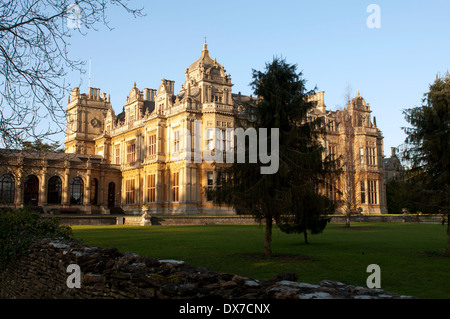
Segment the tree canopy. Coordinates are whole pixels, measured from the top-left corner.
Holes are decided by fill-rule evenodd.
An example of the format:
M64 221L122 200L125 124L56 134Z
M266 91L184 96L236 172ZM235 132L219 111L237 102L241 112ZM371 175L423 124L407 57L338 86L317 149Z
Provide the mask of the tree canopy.
M270 134L267 139L267 145L278 143L279 168L275 174L260 174L262 162L252 163L239 163L235 162L228 168L224 170L232 178L220 182L221 187L212 192L216 202L224 202L234 206L238 213L252 214L257 220L266 224L266 229L264 251L266 256L271 256L271 236L273 220L279 225L281 230L288 232L305 232L309 229L316 233L320 232L325 226L321 216L329 211L331 204L319 191L322 184L331 171L331 160L324 157L324 150L318 139L320 135L325 133L322 118L308 121L308 112L316 106L306 97L316 91L306 89L306 81L295 65L289 64L283 59L275 57L271 63L266 63L264 71L253 71L252 89L257 98L254 102L250 102L247 106L255 109L256 121L253 125L256 129L265 128L269 129L276 128L280 131L278 141L274 141Z
M405 159L411 163L412 169L418 171L422 170L424 174L431 178L434 184L441 186L446 185L450 185L450 74L448 72L443 76L438 76L433 84L430 85L429 92L424 95L423 105L419 107L415 107L404 111L405 117L408 122L411 126L404 128L407 137L405 142L408 147L404 153Z
M408 109L404 111L405 117L410 126L403 129L407 135L406 142L406 148L403 155L405 159L410 165L410 174L421 187L414 196L423 198L427 208L432 209L437 213L439 211L450 216L450 75L448 72L444 75L437 75L436 80L430 86L428 92L424 94L423 102L421 106ZM450 253L450 224L447 230L448 236L447 252Z
M36 140L31 142L32 141L23 141L22 144L22 150L46 152L64 152L64 149L59 142L47 143L43 142L40 138Z

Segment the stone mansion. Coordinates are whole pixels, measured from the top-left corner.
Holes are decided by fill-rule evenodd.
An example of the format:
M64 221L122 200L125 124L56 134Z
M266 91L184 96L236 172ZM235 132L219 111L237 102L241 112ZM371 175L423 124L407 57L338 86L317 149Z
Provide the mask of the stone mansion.
M215 205L205 196L205 189L216 187L216 177L222 164L208 161L194 162L188 159L193 157L194 136L187 137L183 132L195 132L194 125L199 122L202 135L201 151L212 153L213 149L228 146L234 141L226 129L235 127L236 120L250 122L254 120L253 110L243 106L251 97L233 93L231 78L222 65L210 57L205 43L200 58L189 66L185 72L186 79L179 92L175 93L175 82L163 79L157 89L145 88L141 91L134 82L121 113L116 114L110 102L109 96L98 89L90 87L87 93L81 93L79 88L74 88L69 97L67 108L67 126L64 153L46 153L3 150L0 155L4 161L0 167L0 206L5 207L19 207L25 204L39 207L46 212L76 211L89 214L109 214L113 207L120 207L127 214L140 214L147 210L152 214L234 214L233 208ZM351 201L353 206L362 208L362 212L375 214L386 213L386 202L384 176L383 137L371 115L370 105L358 94L342 111L326 111L323 91L309 97L317 104L310 117L325 117L328 132L323 142L328 153L333 156L344 155L345 171L339 180L331 181L324 190L331 198L342 203Z

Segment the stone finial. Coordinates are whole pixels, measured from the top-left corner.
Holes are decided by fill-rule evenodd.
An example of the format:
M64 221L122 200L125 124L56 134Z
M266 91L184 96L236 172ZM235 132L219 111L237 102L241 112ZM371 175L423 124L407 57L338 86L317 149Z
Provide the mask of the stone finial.
M205 44L204 42L203 47L201 58L203 58L207 56L209 56L209 52L207 46L206 42Z

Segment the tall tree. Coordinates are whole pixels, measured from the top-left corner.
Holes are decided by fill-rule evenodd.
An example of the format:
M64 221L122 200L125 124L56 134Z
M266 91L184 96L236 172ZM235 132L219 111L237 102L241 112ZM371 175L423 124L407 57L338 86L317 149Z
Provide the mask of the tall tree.
M84 61L71 58L69 54L70 37L76 34L86 34L88 30L95 29L100 23L109 27L107 14L111 6L118 6L135 16L142 16L142 9L133 9L123 0L1 0L0 5L0 146L8 148L19 148L23 140L32 139L47 138L52 134L59 133L65 129L65 110L63 98L68 94L71 85L63 80L68 72L79 72L84 73ZM40 122L45 119L45 123Z
M405 117L410 126L403 129L407 135L405 142L407 147L404 153L404 157L411 165L411 171L420 177L423 186L423 192L427 194L427 200L429 204L436 212L440 210L443 214L447 214L450 218L450 74L447 72L444 76L437 75L434 83L430 85L429 92L425 93L422 105L404 111ZM450 254L450 225L448 225L447 232L448 238L446 252Z
M261 167L267 166L259 160L255 163L249 163L248 152L246 152L247 158L245 163L234 162L226 171L232 177L226 181L222 181L221 186L212 192L213 199L217 202L224 202L235 207L238 213L252 214L259 222L265 221L264 254L270 257L272 253L271 246L273 222L277 223L282 230L293 232L306 232L308 228L317 232L319 213L326 213L324 197L318 194L326 170L323 161L323 148L317 139L323 128L323 119L319 118L308 121L308 111L315 106L314 102L308 101L307 96L314 93L314 89L308 92L301 72L297 72L297 66L289 64L283 59L275 58L271 63L266 63L264 72L253 70L253 80L251 84L254 93L257 97L256 102L247 106L255 109L256 119L255 128L279 129L279 138L275 142L268 133L267 146L277 142L279 146L278 154L279 164L277 172L273 174L261 174Z

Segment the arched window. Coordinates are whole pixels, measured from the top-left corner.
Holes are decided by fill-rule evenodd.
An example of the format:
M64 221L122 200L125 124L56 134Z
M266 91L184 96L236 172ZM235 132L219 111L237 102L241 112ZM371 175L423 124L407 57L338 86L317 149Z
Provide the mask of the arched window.
M14 203L14 193L15 185L14 178L13 176L9 174L4 174L0 179L0 202L3 203Z
M70 203L72 204L79 205L83 204L83 199L84 185L83 181L80 177L76 177L72 179L70 197Z
M97 205L98 191L98 182L96 178L92 178L94 179L91 179L91 184L90 189L91 187L90 199L90 203L93 205Z
M24 204L33 206L37 206L38 204L39 192L39 182L38 178L34 175L28 175L26 179L24 186Z
M48 204L61 204L62 184L60 177L56 176L54 176L50 178L48 182L47 201Z

